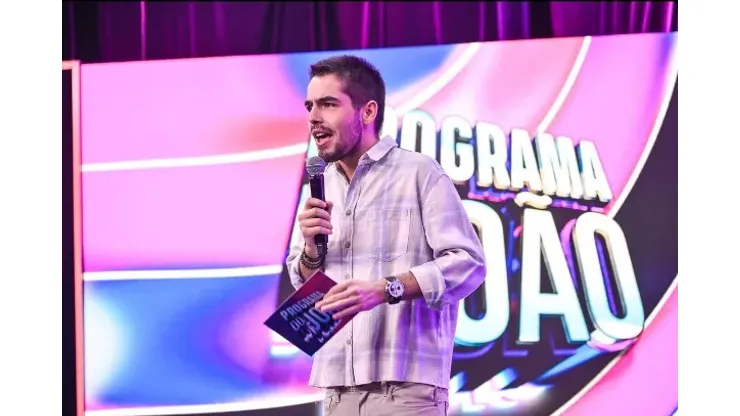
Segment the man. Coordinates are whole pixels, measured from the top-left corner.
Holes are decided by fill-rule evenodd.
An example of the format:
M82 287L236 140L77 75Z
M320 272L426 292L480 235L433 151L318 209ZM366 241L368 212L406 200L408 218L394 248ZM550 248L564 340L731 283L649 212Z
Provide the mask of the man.
M362 58L342 56L323 60L311 66L305 105L309 115L309 126L320 156L328 164L324 174L326 203L310 197L298 217L302 235L291 249L287 261L292 283L297 288L319 268L339 283L315 306L338 319L356 313L355 317L315 354L310 385L326 389L325 414L333 416L410 416L447 415L448 389L459 302L482 284L486 273L484 256L480 242L467 216L455 187L436 161L419 153L398 149L393 139L379 140L385 105L385 83L376 68ZM318 234L328 234L328 250L324 258L320 258L313 238Z

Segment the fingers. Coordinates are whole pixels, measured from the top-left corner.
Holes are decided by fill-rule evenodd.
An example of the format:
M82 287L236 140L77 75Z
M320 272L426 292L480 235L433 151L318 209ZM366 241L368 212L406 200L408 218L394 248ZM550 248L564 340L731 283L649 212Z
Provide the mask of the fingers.
M344 298L345 296L349 296L356 295L356 293L347 293L345 291L351 282L352 281L344 281L332 287L324 296L324 297L315 304L315 308L319 309L323 306Z
M305 238L306 237L312 237L318 234L324 234L328 235L332 234L333 229L332 224L328 221L323 219L315 218L308 219L300 220L300 227Z
M314 307L323 312L330 313L335 320L354 315L362 310L361 296L352 281L344 281L331 288L321 300L316 303Z
M325 300L331 298L336 295L346 290L352 283L354 282L350 280L346 280L339 283L334 286L328 291L327 292L323 299Z
M332 313L343 310L356 304L359 300L359 296L349 296L347 297L341 298L333 301L329 303L325 303L318 309L323 312Z
M304 205L304 210L299 214L298 218L302 234L306 240L317 235L322 234L328 235L332 234L332 228L330 212L333 205L331 202L325 202L315 198L309 198Z
M332 203L328 203L320 200L316 198L308 198L305 203L304 206L304 211L309 209L314 208L326 209L327 205Z
M336 285L329 290L314 306L316 309L321 310L322 306L333 302L339 299L336 294L343 292L346 286L347 286L347 282L343 282Z
M315 198L308 198L304 204L304 208L298 217L300 220L312 218L322 218L330 222L331 218L329 210L334 205L330 202L325 202Z
M331 219L330 213L325 210L321 208L311 208L301 212L299 215L299 220L307 219L312 218L320 218L325 220L330 221Z
M340 320L346 317L348 317L358 313L362 310L362 308L360 304L355 304L355 305L342 310L334 314L332 314L332 318L335 320Z

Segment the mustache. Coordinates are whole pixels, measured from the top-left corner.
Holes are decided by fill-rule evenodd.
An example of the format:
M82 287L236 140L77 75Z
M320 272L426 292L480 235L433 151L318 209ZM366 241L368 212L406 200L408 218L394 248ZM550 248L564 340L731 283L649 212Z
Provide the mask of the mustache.
M324 126L320 126L318 125L316 126L312 126L311 130L310 128L310 133L313 135L317 133L330 134L334 134L334 130L330 128Z
M310 131L312 132L316 131L325 132L334 131L330 128L322 125L315 124L317 125L312 125Z

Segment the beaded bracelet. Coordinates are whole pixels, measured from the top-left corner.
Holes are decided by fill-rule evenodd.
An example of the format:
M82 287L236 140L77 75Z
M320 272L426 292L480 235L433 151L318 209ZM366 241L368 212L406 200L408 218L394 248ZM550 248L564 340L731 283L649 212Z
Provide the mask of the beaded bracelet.
M308 256L304 250L301 255L300 260L301 264L310 270L315 270L321 268L324 262L324 255L317 258L312 258Z

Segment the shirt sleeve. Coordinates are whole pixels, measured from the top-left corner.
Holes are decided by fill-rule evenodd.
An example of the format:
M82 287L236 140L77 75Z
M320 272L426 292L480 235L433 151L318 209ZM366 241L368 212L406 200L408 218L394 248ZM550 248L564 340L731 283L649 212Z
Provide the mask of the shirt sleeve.
M303 251L305 243L302 233L298 232L296 237L291 239L292 241L287 259L286 260L286 264L292 285L297 290L303 285L304 281L300 274L300 257Z
M428 306L434 309L439 309L448 304L456 303L473 293L484 281L486 274L486 268L482 245L465 210L457 191L449 177L443 173L438 173L422 195L421 208L421 216L426 240L433 253L434 260L414 267L410 270L416 279Z

